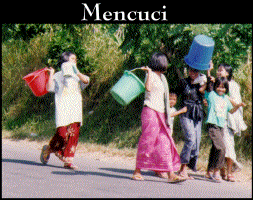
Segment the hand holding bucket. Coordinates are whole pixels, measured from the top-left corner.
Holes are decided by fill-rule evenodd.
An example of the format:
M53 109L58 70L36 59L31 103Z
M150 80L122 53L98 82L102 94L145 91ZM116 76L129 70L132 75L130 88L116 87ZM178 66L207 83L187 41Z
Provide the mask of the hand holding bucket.
M125 70L123 75L120 79L113 87L110 92L114 99L120 104L124 106L128 105L128 104L141 94L141 93L145 91L145 86L143 82L133 73L132 72L138 69L143 69L141 68L136 68L130 71L126 70Z
M30 88L36 97L37 96L42 96L48 93L47 89L46 91L46 86L49 79L49 77L48 73L49 69L47 67L36 71L29 74L24 77L23 76L23 80L25 80L27 84Z

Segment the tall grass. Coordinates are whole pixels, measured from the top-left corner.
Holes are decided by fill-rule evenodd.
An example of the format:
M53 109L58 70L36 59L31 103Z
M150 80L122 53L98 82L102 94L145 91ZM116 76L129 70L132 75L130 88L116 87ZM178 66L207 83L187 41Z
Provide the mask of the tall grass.
M36 98L31 92L28 86L26 86L25 81L21 78L29 73L35 71L44 67L43 60L47 53L48 42L48 38L46 35L43 37L37 37L33 39L28 43L21 40L14 40L10 42L5 42L2 46L2 115L2 121L4 128L12 130L19 128L26 123L27 119L33 116L39 117L44 114L47 109L45 106L48 106L48 96L40 98Z
M92 69L92 72L89 74L91 78L91 84L90 82L89 92L85 100L86 102L89 101L89 107L95 108L104 97L104 96L108 95L108 91L112 84L112 80L115 75L119 73L122 67L125 57L119 48L120 44L119 42L114 40L113 38L108 36L105 32L101 30L101 25L96 25L98 26L94 26L92 33L87 36L87 34L82 34L85 36L82 40L81 45L86 52L85 56L88 61L89 66L81 66L84 67L88 67Z

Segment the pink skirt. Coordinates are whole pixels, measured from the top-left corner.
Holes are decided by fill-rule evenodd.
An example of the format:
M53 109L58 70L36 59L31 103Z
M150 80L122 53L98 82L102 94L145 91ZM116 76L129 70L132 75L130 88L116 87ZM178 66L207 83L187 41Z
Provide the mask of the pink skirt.
M165 118L165 113L160 113L148 107L144 107L141 115L142 125L142 134L139 140L137 153L136 164L136 168L162 172L167 172L178 171L181 165L180 158L178 153L173 139L171 135L171 129L166 125Z

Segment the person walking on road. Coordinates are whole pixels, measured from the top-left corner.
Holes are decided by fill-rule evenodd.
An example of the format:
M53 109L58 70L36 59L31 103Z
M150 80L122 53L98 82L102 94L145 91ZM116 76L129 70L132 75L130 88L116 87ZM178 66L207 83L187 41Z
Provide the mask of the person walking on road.
M225 121L224 130L224 136L223 138L226 149L225 158L225 165L221 170L221 175L222 179L232 182L235 182L235 178L233 173L242 169L242 165L236 159L235 145L234 136L236 133L239 137L240 136L242 131L246 130L247 126L243 120L243 109L241 106L234 114L228 113L227 120ZM221 64L220 64L216 73L218 78L219 77L223 77L228 79L229 83L229 98L237 104L242 102L242 100L240 92L240 86L232 79L233 75L233 70L231 66L225 63ZM210 77L210 79L214 81L216 79L213 77L211 77L211 71L213 68L213 63L211 67L208 71L208 77ZM227 169L227 171L225 170L225 166Z
M210 153L208 167L206 177L207 178L220 182L221 178L219 174L220 170L224 167L225 161L226 146L225 146L223 138L224 134L224 126L225 126L228 113L232 114L238 110L238 108L245 105L244 103L235 104L231 104L231 103L227 95L225 95L229 93L229 84L227 79L223 77L218 77L215 81L213 87L209 87L210 77L208 77L208 87L205 93L205 97L207 101L208 107L208 115L206 121L209 135L212 141L212 147ZM213 171L213 174L210 172Z
M178 93L182 96L182 107L187 107L187 112L182 114L179 116L180 122L184 136L184 145L180 155L181 161L181 167L179 171L179 175L185 178L189 179L193 179L193 177L189 176L187 172L187 166L194 171L197 171L197 162L199 153L201 137L201 132L203 117L204 114L202 104L204 92L206 81L206 76L199 72L200 71L189 66L187 66L188 70L188 78L183 78L179 71L177 71L180 78L180 83L177 89Z
M178 110L176 110L175 106L177 102L177 92L175 90L171 89L169 91L170 110L171 122L170 126L171 134L172 136L173 134L174 118L175 117L183 113L187 112L187 107L183 107L182 109ZM168 178L168 174L164 172L163 173L161 172L155 172L155 175L161 178Z
M167 71L168 63L166 56L161 53L154 53L150 61L149 67L142 67L143 70L147 72L145 83L145 90L146 88L144 104L141 116L142 126L142 133L139 140L136 161L136 168L133 174L132 180L144 180L141 174L141 169L145 169L158 172L168 172L168 182L181 182L187 180L173 173L178 170L180 166L180 158L173 139L170 127L171 123L169 97L169 89L167 80L163 73Z
M43 146L41 154L40 159L43 164L47 164L50 157L50 153L54 153L60 160L64 162L64 168L75 170L78 168L73 164L73 160L78 142L80 127L82 124L82 99L81 90L88 86L89 82L89 77L85 75L80 73L76 66L77 62L75 53L69 52L64 52L61 56L59 63L61 66L61 71L55 73L55 71L51 66L49 70L50 74L49 79L47 86L47 91L55 93L55 108L56 128L56 132L51 140L48 145Z

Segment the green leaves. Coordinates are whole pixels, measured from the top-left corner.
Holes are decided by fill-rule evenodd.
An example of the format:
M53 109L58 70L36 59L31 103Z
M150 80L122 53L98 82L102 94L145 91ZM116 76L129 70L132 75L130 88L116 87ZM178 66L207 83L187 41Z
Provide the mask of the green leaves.
M146 65L153 52L157 51L161 51L167 55L171 67L178 67L182 70L185 65L184 58L188 53L192 42L195 36L199 34L204 34L213 38L215 42L215 46L213 55L213 59L215 67L221 63L225 62L231 65L236 69L243 63L247 57L248 51L252 45L252 24L128 24L126 27L124 40L121 46L122 51L131 55L134 59L137 66ZM175 77L169 76L170 81L174 82ZM169 69L173 71L172 68Z

